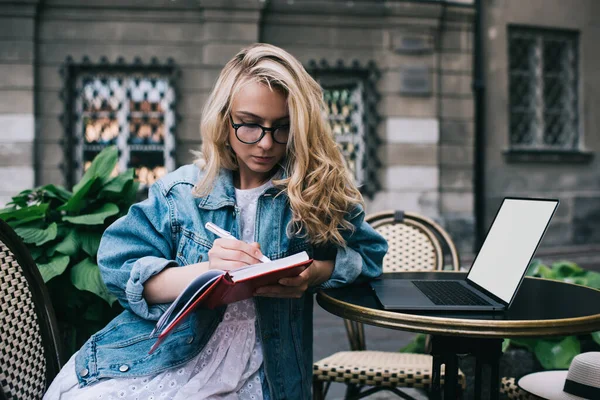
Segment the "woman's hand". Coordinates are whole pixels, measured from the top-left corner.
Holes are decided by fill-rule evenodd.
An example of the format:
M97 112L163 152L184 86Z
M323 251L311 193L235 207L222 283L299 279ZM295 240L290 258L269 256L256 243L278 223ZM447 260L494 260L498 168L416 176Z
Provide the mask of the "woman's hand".
M255 242L250 244L239 240L219 238L214 241L213 246L208 252L209 260L209 269L217 269L227 271L249 265L260 263L262 255L259 244Z
M309 287L318 285L324 282L330 278L333 272L334 266L334 261L323 261L313 260L312 264L296 277L286 278L279 279L279 284L264 286L256 290L255 295L269 297L294 298L300 298Z

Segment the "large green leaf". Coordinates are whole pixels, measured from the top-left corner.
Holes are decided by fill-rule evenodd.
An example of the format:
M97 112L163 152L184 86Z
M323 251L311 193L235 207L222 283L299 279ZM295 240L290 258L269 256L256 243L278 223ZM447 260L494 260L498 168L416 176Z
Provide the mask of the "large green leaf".
M100 243L102 235L101 233L91 232L79 232L79 238L81 242L82 248L85 253L92 257L96 257Z
M600 289L600 273L593 271L588 271L586 275L587 281L586 287L587 286L597 289Z
M50 260L50 262L43 264L38 264L38 268L43 278L44 282L47 282L56 276L61 275L66 269L70 261L70 257L65 255L57 255Z
M11 199L12 201L9 202L8 205L14 205L20 207L27 207L29 206L30 196L33 192L33 190L31 189L27 189L22 191Z
M44 191L45 196L58 199L64 202L68 201L72 197L72 193L64 188L53 184L49 184L41 187L40 190Z
M79 183L73 187L73 192L75 193L85 186L91 181L98 179L104 184L108 181L113 170L118 160L118 150L116 146L110 146L101 151L94 159Z
M113 203L105 203L98 209L91 213L78 216L67 216L63 217L63 220L74 224L83 225L99 225L104 223L105 219L111 216L118 214L119 210L118 206Z
M42 247L31 247L29 248L28 249L30 254L34 260L36 260L41 256L44 254L44 248Z
M54 246L49 249L47 253L48 256L53 256L56 251L65 255L74 256L78 253L81 243L75 230L70 230L67 234L61 241Z
M426 348L425 350L426 342L426 334L417 334L412 341L398 351L408 353L426 353Z
M85 207L86 203L85 198L88 193L98 178L94 177L86 181L86 183L78 188L68 202L58 208L59 211L78 212Z
M541 277L547 279L554 279L554 275L555 275L552 269L546 265L545 265L541 263L537 263L533 264L532 262L532 266L529 269L527 273L528 276L532 276Z
M37 226L33 226L29 225L21 226L14 228L15 232L22 238L25 243L32 243L38 246L55 239L57 236L57 224L52 222L47 228L43 229Z
M71 281L76 288L91 292L102 298L110 305L118 299L109 292L101 278L98 266L88 257L74 266L71 270Z
M45 203L43 204L17 209L13 207L8 207L0 210L0 218L6 221L14 219L20 220L25 219L31 220L40 219L44 217L49 205Z
M127 184L135 179L135 174L134 169L130 168L109 181L109 182L101 188L101 193L122 194Z
M517 347L527 348L530 352L533 352L537 343L537 339L525 338L511 338L510 341L510 345L513 345Z
M557 279L560 279L566 277L573 277L580 276L585 274L585 270L576 264L572 262L564 261L560 261L552 264L553 271L555 271Z
M129 206L130 205L135 202L139 191L139 188L140 182L136 180L133 180L128 183L125 187L123 193L122 192L121 202Z
M538 360L544 369L568 369L574 357L581 352L580 341L574 336L569 336L557 342L556 341L541 339L536 343L535 350L535 354Z

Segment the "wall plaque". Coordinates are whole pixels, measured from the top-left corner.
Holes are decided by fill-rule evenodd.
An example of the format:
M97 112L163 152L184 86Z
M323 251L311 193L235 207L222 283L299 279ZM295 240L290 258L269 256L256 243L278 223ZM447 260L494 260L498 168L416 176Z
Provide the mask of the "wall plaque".
M394 52L401 54L414 54L433 53L433 40L432 36L427 34L405 33L397 33L393 35L392 46Z
M405 67L400 71L401 77L400 93L406 95L429 96L432 92L432 76L430 67L426 66L419 66L415 67Z

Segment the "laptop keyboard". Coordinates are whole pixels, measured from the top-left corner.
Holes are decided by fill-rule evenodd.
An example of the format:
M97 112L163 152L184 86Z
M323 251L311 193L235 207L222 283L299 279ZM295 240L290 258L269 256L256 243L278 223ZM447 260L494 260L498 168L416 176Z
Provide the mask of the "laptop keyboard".
M460 283L455 281L413 281L414 285L420 290L433 302L437 305L489 305L491 304L468 289Z

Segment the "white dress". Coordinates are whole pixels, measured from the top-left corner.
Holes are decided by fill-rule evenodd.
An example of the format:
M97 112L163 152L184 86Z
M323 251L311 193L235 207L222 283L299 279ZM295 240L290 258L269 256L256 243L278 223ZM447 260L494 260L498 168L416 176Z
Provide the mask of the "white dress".
M75 368L75 354L61 370L44 396L44 400L83 400L94 399L111 400L124 399L147 400L170 399L179 400L191 398L204 399L240 399L263 400L260 370L263 361L262 348L256 318L255 302L252 298L228 305L222 321L201 353L184 365L164 371L156 375L137 378L127 378L105 379L84 388L79 388ZM246 190L236 189L236 201L241 213L240 226L243 240L249 242L253 241L258 196L273 185L270 181L259 187Z

